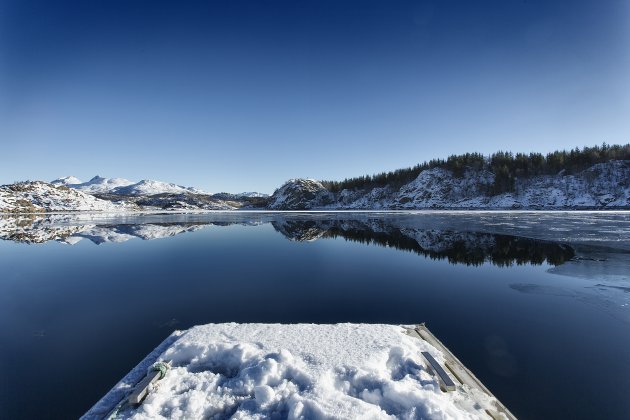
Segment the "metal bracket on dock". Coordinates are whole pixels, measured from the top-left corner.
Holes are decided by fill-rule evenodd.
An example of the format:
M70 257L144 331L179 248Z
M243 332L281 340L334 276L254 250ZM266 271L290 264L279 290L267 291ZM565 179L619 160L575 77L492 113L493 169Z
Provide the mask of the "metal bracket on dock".
M147 372L147 374L141 382L137 384L134 390L127 400L129 404L136 405L141 403L147 395L151 386L159 380L163 378L170 366L168 363L158 362Z
M435 359L429 352L422 352L422 354L427 361L431 370L437 375L441 388L446 391L453 391L456 389L456 385L439 363Z

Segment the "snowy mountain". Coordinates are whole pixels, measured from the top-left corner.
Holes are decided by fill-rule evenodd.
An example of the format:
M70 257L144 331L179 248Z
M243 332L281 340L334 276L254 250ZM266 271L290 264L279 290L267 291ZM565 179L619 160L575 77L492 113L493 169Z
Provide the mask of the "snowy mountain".
M192 187L186 187L175 184L152 180L142 180L138 182L134 182L123 178L107 178L96 176L86 182L81 182L78 178L71 176L61 178L50 182L55 185L63 185L91 194L107 194L130 195L136 196L143 195L151 195L168 193L170 194L183 193L206 194L203 191Z
M189 190L180 191L179 188L173 188L173 193L165 192L153 194L157 191L168 191L168 185L141 182L124 187L114 187L111 193L102 193L111 182L96 183L91 186L93 191L100 192L89 193L64 185L36 181L0 186L0 213L33 213L75 211L97 212L108 211L120 212L155 211L166 211L181 212L219 210L235 210L241 208L259 208L266 203L266 199L258 197L217 197L206 194L194 193ZM117 194L122 191L126 194Z
M186 193L199 194L207 194L201 190L191 187L186 187L170 183L152 180L142 180L134 184L130 184L123 186L119 186L109 191L111 194L140 196L141 195L172 194Z
M241 208L261 208L267 203L266 195L257 193L231 194L225 193L210 195L198 189L160 181L146 180L135 182L121 178L107 178L96 176L85 183L71 175L48 183L40 181L7 185L0 187L0 213L36 213L58 211L169 211L179 212L221 210L235 210Z
M80 184L83 182L77 178L73 176L67 176L62 178L61 178L51 181L51 184L56 185L61 185L68 186L73 185Z
M0 213L33 213L59 211L112 211L116 212L133 210L137 206L128 204L116 203L99 199L89 194L61 185L55 185L39 181L24 182L0 186Z
M305 179L292 179L274 192L268 204L269 209L290 210L329 209L423 209L431 208L442 209L557 209L572 208L577 209L630 208L630 161L612 161L594 165L586 170L570 175L563 174L534 176L515 180L514 191L493 195L489 192L496 176L488 170L465 169L462 176L456 176L452 171L442 168L425 169L412 181L399 187L388 185L372 188L345 189L338 192L328 191L321 182Z
M96 176L86 182L82 182L76 178L71 176L69 177L61 178L50 182L53 184L60 184L89 194L108 193L117 188L132 185L134 182L121 178L107 178Z

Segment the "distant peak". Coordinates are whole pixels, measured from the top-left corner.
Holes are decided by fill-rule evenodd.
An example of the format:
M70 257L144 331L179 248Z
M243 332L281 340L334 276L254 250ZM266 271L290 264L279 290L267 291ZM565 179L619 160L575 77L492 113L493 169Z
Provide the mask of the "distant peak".
M82 181L77 178L73 176L67 176L65 177L59 178L52 181L50 182L53 184L69 185L73 185L82 183Z

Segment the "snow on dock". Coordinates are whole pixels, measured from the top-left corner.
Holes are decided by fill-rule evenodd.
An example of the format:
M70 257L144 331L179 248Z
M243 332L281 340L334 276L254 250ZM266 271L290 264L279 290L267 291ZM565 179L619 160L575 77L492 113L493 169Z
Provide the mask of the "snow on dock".
M83 419L120 418L138 419L170 418L174 419L214 418L259 419L265 418L324 419L371 418L433 419L514 418L491 394L423 325L412 327L371 324L347 324L325 325L301 324L231 324L204 324L171 335L84 415ZM155 362L168 362L171 366L162 379L149 386L147 396L140 405L123 404L141 381Z

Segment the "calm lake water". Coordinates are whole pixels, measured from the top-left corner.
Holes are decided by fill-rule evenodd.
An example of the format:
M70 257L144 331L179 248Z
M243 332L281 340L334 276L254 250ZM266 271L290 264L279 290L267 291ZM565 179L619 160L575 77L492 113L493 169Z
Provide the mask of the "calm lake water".
M75 418L80 416L174 329L184 329L197 324L227 322L337 323L344 322L411 324L423 322L520 418L628 418L630 402L630 213L423 212L413 213L234 213L128 216L80 215L0 219L0 400L0 418Z

